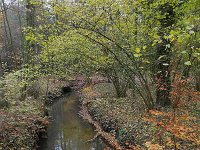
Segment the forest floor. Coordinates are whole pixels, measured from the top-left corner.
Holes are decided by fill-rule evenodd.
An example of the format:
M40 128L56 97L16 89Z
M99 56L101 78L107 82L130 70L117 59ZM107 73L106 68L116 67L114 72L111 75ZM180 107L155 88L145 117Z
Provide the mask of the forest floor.
M48 119L45 117L43 117L41 106L35 100L29 99L28 100L21 102L17 102L16 104L12 104L9 108L4 109L0 109L0 150L13 149L11 150L27 149L31 149L35 148L37 143L36 143L40 136L46 135L45 134L46 128L48 124Z
M49 123L48 114L48 109L47 105L51 105L55 100L55 98L61 96L61 87L66 85L66 81L59 81L55 79L51 78L44 78L37 81L28 89L26 99L24 100L17 99L17 97L10 99L10 102L0 100L0 150L4 150L9 149L14 150L25 149L23 150L32 149L30 150L36 149L39 138L46 138L46 133L47 127ZM45 96L47 89L48 91L47 95Z
M89 86L85 86L82 90L82 103L83 110L82 114L83 118L88 119L90 123L94 124L97 130L97 136L101 136L109 143L107 144L118 149L147 149L151 150L168 149L191 149L196 150L200 144L200 132L199 128L200 118L200 106L199 101L191 101L188 106L178 110L176 110L176 115L174 115L172 108L167 108L159 111L153 110L148 111L142 101L137 95L133 96L129 95L123 98L117 98L115 90L111 83L99 83ZM27 99L23 101L17 100L12 101L8 108L0 108L0 150L9 149L17 150L20 149L32 149L36 146L36 142L40 136L45 136L46 128L48 124L48 118L44 116L44 101L37 101L31 93L42 95L46 92L46 85L47 80L43 80L43 82L39 81L35 84L31 90ZM60 95L58 91L61 87L66 86L66 81L59 82L56 80L48 80L50 86L48 87L51 97ZM192 97L200 98L199 92ZM52 99L50 98L50 102L46 103L53 103Z
M171 108L166 108L159 111L155 110L147 110L141 99L137 95L133 97L128 96L124 98L117 98L113 85L109 83L100 83L98 84L92 85L85 87L82 91L83 96L82 101L83 106L87 107L87 110L92 117L93 121L86 115L82 117L87 119L93 124L98 124L101 128L100 130L98 126L97 131L104 132L107 133L99 136L103 136L109 134L111 138L108 142L110 146L114 145L115 149L147 149L151 150L174 149L198 149L200 143L199 116L199 101L191 103L189 108L187 106L187 114L186 109L182 109L176 110L176 116L172 115L174 110ZM103 137L104 139L108 139L108 135L107 137ZM121 147L117 147L118 144Z

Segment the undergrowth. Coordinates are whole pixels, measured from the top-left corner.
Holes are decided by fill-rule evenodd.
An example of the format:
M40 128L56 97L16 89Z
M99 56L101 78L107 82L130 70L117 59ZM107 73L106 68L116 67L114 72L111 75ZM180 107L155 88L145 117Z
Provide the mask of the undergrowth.
M131 145L134 145L135 149L164 150L162 149L198 149L200 143L199 116L199 110L200 102L199 104L200 93L195 91L191 86L190 80L184 80L178 76L172 86L171 99L173 104L172 107L168 107L157 110L146 110L144 105L140 99L136 95L133 97L117 98L114 96L110 97L109 94L101 96L102 94L109 93L115 93L110 87L109 83L100 84L100 86L96 85L87 87L83 89L84 101L87 105L90 113L93 117L94 120L98 121L104 130L115 136L119 143L126 149L133 149Z
M41 136L46 138L46 132L48 124L49 124L47 116L44 116L47 114L46 109L45 102L53 100L48 98L50 94L56 97L61 95L61 87L65 85L65 81L58 81L57 79L50 77L34 78L22 78L21 75L22 75L20 71L15 72L7 74L4 78L1 79L0 86L0 146L0 150L13 149L11 150L28 149L35 149L37 146L37 142Z

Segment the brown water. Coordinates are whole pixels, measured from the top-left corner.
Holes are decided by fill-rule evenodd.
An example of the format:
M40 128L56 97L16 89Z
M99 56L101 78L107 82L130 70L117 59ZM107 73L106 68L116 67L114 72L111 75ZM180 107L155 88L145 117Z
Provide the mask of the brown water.
M79 111L78 100L77 96L73 93L70 95L62 98L55 103L51 108L52 122L48 130L48 137L46 140L42 140L40 141L38 150L103 150L103 145L102 140L98 139L92 143L87 141L93 138L95 134L94 129L91 125L79 117L78 113Z

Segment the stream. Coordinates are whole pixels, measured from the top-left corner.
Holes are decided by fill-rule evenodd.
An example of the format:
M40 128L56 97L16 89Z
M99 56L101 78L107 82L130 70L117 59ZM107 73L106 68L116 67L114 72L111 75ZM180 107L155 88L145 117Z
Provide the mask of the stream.
M102 141L99 139L94 140L96 141L90 142L86 142L91 139L95 136L95 132L93 127L86 121L81 118L78 114L79 110L80 110L78 97L77 97L75 93L71 93L71 94L60 99L52 105L51 110L52 121L47 131L48 138L47 139L43 139L39 142L39 146L38 150L102 150L104 149L104 145Z

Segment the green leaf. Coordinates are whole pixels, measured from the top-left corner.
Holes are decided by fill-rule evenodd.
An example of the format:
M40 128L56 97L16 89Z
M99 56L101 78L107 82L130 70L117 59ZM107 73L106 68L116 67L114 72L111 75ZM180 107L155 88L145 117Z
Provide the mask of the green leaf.
M167 43L166 48L170 48L171 46L172 45L168 44Z
M189 34L194 34L195 33L192 29L191 31L190 29Z
M165 57L166 57L166 55L162 55L157 59L160 60Z
M164 66L169 66L169 64L167 63L163 63Z
M180 52L183 54L184 54L188 53L185 51Z
M143 46L144 51L147 47L148 46Z
M188 66L192 65L193 64L189 61L185 62L184 64Z
M183 42L183 38L181 37L178 38L178 43L182 43Z
M134 57L138 58L139 56L140 58L141 54L134 54Z
M141 52L140 48L137 47L135 50L136 53L140 53Z

